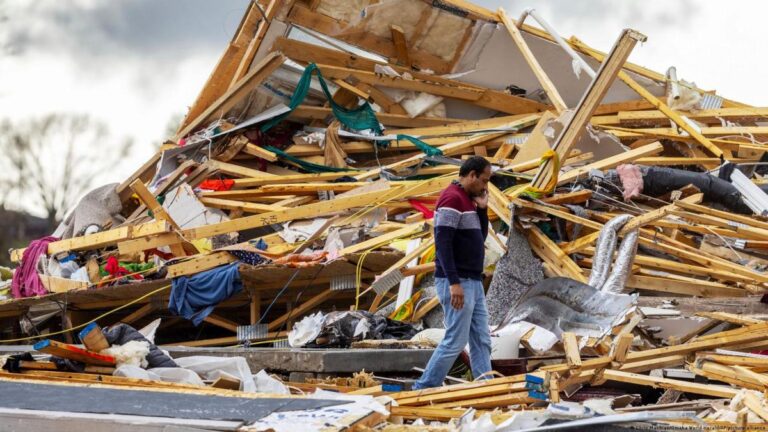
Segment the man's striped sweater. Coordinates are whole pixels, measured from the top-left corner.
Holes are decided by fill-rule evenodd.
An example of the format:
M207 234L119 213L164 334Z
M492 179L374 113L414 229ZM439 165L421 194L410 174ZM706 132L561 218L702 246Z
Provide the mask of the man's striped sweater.
M435 276L441 278L447 278L451 284L461 283L459 278L482 279L484 256L484 244L488 231L488 221L487 210L478 208L463 188L453 182L441 194L437 202L435 216L436 271Z

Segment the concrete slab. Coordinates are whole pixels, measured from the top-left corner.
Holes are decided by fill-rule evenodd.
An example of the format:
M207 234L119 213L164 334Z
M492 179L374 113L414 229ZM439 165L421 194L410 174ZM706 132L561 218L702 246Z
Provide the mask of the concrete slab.
M325 373L349 373L358 372L363 369L375 373L408 372L414 367L424 367L433 353L433 349L302 349L280 348L199 348L175 346L162 346L173 358L201 355L224 357L245 357L253 373L263 369L270 371Z

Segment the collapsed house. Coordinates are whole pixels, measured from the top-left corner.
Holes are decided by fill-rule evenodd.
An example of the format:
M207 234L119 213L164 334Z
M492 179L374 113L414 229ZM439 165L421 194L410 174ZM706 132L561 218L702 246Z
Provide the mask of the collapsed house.
M744 427L768 421L765 399L768 339L761 300L767 284L768 198L763 191L767 109L747 106L678 78L673 66L663 75L626 61L644 34L625 29L607 54L572 38L566 40L532 9L517 19L458 0L258 1L252 2L234 36L173 138L123 183L99 188L86 195L54 233L10 254L18 266L8 279L9 299L0 302L4 344L34 344L35 356L12 357L1 374L3 418L37 421L142 422L147 428L171 425L220 430L290 430L311 420L316 427L421 429L424 421L439 421L434 430L534 430L626 422L660 422L668 426ZM486 244L487 297L494 327L494 366L501 376L473 383L464 372L442 388L408 391L413 368L423 367L440 336L440 307L430 283L435 261L431 224L437 195L456 177L461 160L477 154L492 162L494 175L489 190L492 228ZM17 391L56 401L41 415ZM302 369L325 346L329 351L323 369ZM65 395L103 401L85 408ZM283 374L282 383L263 372L251 376L256 367ZM127 397L142 401L142 410L122 403Z

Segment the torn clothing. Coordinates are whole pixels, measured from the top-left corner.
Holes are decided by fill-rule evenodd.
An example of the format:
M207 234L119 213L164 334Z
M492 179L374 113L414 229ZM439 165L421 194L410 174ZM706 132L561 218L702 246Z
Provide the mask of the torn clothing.
M465 190L456 184L452 183L441 194L436 204L435 219L436 269L435 276L439 278L447 278L451 284L460 283L460 278L478 280L482 279L484 259L484 244L488 231L488 220L487 209L477 208Z

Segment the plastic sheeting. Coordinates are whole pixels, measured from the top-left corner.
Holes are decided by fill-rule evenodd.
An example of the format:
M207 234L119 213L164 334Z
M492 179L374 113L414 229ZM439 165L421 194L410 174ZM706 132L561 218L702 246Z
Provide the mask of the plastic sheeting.
M182 357L174 360L181 367L193 371L204 379L213 381L225 374L239 379L241 383L240 390L248 392L254 392L258 391L257 385L252 376L251 371L245 358L237 357L189 356L191 357Z

